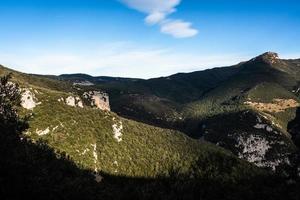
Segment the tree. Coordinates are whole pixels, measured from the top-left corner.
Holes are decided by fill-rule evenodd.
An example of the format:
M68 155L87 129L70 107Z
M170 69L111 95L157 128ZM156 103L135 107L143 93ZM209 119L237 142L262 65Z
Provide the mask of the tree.
M9 139L11 140L19 138L18 137L18 135L24 127L25 123L20 119L17 113L17 108L20 103L20 99L21 95L20 90L18 84L17 84L10 82L11 76L11 74L10 74L3 77L0 77L0 135L1 143Z

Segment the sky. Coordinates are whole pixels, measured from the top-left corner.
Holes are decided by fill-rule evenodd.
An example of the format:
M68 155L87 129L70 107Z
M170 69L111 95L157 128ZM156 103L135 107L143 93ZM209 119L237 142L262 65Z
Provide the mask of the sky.
M149 78L165 76L180 72L188 72L217 67L232 65L252 58L267 51L277 52L283 58L300 58L300 2L296 0L0 0L0 64L27 73L47 74L84 73L96 76L110 76L144 78Z

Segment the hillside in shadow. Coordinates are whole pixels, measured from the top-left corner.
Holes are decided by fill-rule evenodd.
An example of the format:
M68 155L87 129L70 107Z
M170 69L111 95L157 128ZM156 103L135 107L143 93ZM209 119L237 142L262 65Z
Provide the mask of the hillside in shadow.
M300 148L300 108L297 108L296 115L295 119L290 122L289 122L288 126L288 130L291 135L292 135L292 139L298 148L299 146Z
M0 142L1 152L1 158L0 195L1 199L21 199L25 198L38 199L147 199L254 199L299 199L299 193L295 184L287 187L285 180L275 176L263 174L250 177L246 177L242 176L238 178L228 177L227 167L211 169L209 174L205 174L201 178L177 174L175 170L169 177L146 178L113 176L108 174L102 173L103 179L99 184L95 181L91 171L80 169L66 156L55 151L42 142L32 142L19 136L19 132L14 129L5 128L1 124L1 138ZM206 168L205 161L199 161L197 166L200 170Z
M300 107L297 108L297 109L295 118L291 121L288 124L287 128L289 133L291 134L292 140L297 147L298 147L298 151L294 154L292 158L294 161L294 165L292 168L291 174L295 177L297 177L297 178L299 182L300 172L300 149L299 151L300 145Z
M0 93L0 199L4 200L17 199L40 199L51 200L64 199L68 200L75 199L152 199L205 199L209 200L222 199L230 199L235 200L246 199L299 199L299 186L295 181L288 184L287 179L257 168L245 164L245 169L240 171L234 167L238 161L236 158L225 158L223 154L208 155L205 159L198 160L192 169L183 174L175 170L171 171L168 175L150 178L146 177L131 177L111 175L100 171L102 178L101 182L96 182L92 171L81 168L73 162L71 158L63 152L58 152L51 148L43 141L35 141L28 138L21 134L29 128L26 119L20 119L17 114L15 107L19 102L19 91L15 85L9 84L7 78L0 78Z

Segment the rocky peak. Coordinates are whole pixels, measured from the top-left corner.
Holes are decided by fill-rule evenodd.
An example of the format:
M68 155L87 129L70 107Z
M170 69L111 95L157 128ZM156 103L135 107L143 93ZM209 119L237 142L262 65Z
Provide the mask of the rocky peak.
M254 61L261 61L265 63L272 64L273 64L277 63L280 59L277 53L271 52L267 52L251 60Z

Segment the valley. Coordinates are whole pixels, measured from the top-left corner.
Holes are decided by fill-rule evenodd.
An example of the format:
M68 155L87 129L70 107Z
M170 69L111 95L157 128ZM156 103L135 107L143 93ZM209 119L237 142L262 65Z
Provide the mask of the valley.
M36 188L40 180L51 188L51 177L57 173L61 178L54 183L59 187L58 191L69 190L68 182L74 187L78 188L78 196L92 194L88 199L124 199L128 198L149 199L155 198L170 199L190 199L199 198L212 199L224 197L228 199L254 199L261 195L266 199L281 199L285 194L287 199L297 199L299 182L299 142L298 120L300 71L300 60L281 60L276 53L268 52L257 57L230 67L223 67L188 73L182 73L154 79L139 79L104 77L94 77L82 74L73 74L57 76L26 74L0 66L0 76L11 74L12 78L9 83L2 82L4 88L16 83L20 89L20 102L17 106L18 117L26 122L27 127L19 131L18 136L24 144L18 140L12 140L17 147L16 151L2 156L12 155L9 162L10 166L18 167L31 165L38 167L37 163L41 162L42 166L50 164L46 171L40 169L33 171L28 167L32 177L27 177ZM67 170L70 176L60 175L62 169ZM42 195L51 189L38 188ZM24 195L32 189L23 188ZM21 157L20 162L16 162L17 157ZM161 188L160 193L156 193L157 188ZM16 185L11 189L16 189L20 186ZM219 187L224 188L213 193ZM28 151L35 152L32 156ZM6 129L1 125L5 134Z

